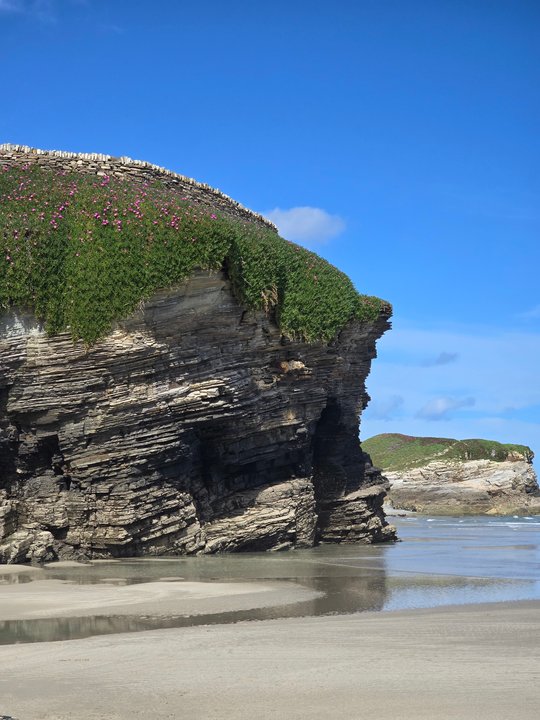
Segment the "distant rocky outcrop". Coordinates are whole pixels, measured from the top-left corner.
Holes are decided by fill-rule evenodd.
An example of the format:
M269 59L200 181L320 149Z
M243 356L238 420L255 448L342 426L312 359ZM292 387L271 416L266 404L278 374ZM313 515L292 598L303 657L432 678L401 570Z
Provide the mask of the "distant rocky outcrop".
M310 547L317 542L376 542L394 539L394 529L387 524L382 507L387 485L358 445L359 415L369 400L364 382L376 353L375 342L389 326L390 307L382 304L370 320L351 317L331 341L288 337L278 325L281 297L259 309L243 303L235 289L242 279L238 274L249 257L247 239L233 280L227 258L220 269L194 270L189 277L142 299L137 309L116 320L109 331L94 342L75 339L69 329L48 334L32 310L9 300L0 312L0 562L42 561L57 558L117 557L148 554L183 554ZM159 169L99 156L56 155L10 147L4 149L6 173L21 163L59 165L61 172L80 172L159 176ZM210 204L272 231L265 221L208 188L167 173L164 181L195 195L193 202ZM14 230L17 251L34 236ZM106 252L108 237L103 229L98 250ZM317 259L299 248L298 257L314 263ZM73 264L62 282L73 283ZM7 272L21 272L21 266L12 265ZM73 238L66 232L67 253ZM130 252L129 237L121 244Z
M445 438L430 438L414 437L398 434L381 434L364 442L363 447L377 467L381 467L391 486L388 498L394 508L433 514L540 514L540 493L536 475L532 465L533 453L528 447L475 439L461 441Z

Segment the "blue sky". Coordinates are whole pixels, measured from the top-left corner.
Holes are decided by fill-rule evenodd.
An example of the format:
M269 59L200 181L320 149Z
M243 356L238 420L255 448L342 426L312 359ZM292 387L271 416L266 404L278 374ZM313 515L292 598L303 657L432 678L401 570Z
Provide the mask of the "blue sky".
M147 160L214 185L246 205L273 218L287 238L307 245L348 273L360 291L384 297L394 303L394 329L381 340L367 388L374 399L362 418L362 438L384 431L453 437L483 437L530 444L540 455L540 382L539 201L540 5L536 0L296 0L205 2L114 0L0 0L0 65L2 73L0 140L45 148L109 153Z

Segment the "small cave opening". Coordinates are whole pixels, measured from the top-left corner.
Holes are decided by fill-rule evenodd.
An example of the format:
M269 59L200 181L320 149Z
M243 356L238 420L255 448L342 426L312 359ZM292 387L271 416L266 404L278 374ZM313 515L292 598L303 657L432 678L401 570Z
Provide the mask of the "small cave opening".
M314 441L314 461L320 459L326 455L328 451L328 445L334 437L338 428L341 415L341 411L340 407L335 399L329 399L326 406L322 411L321 415L317 423Z
M326 498L338 497L356 490L365 483L366 459L361 447L358 435L358 418L353 409L342 406L337 399L330 398L317 423L312 442L313 473L316 501Z
M335 398L330 398L322 412L316 426L313 438L313 478L316 502L318 503L324 498L341 494L345 488L346 480L345 474L342 466L340 449L342 444L340 439L343 435L343 429L341 421L342 415L341 407Z

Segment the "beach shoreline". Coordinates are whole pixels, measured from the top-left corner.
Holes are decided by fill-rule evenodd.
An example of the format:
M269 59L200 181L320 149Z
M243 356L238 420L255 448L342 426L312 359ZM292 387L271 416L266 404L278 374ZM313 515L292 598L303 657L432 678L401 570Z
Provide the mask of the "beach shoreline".
M511 602L321 617L294 618L100 636L87 639L0 647L0 713L22 720L126 720L134 718L205 718L224 720L271 719L304 720L375 718L379 720L468 719L483 720L536 719L540 702L540 601Z

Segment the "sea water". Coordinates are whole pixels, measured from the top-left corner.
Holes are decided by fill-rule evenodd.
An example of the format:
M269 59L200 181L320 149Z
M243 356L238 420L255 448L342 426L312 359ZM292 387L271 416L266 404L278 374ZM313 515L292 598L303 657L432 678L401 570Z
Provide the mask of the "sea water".
M397 526L400 543L378 545L323 545L315 548L278 553L245 553L197 557L137 558L70 567L47 566L46 578L81 584L122 584L145 583L159 580L212 582L279 581L294 582L318 592L318 598L287 605L186 617L96 615L92 617L54 618L0 622L0 644L79 638L96 635L164 628L278 618L436 607L446 605L540 599L540 517L432 517L408 516L389 519ZM3 582L32 582L38 577L26 572L0 576L0 594Z

